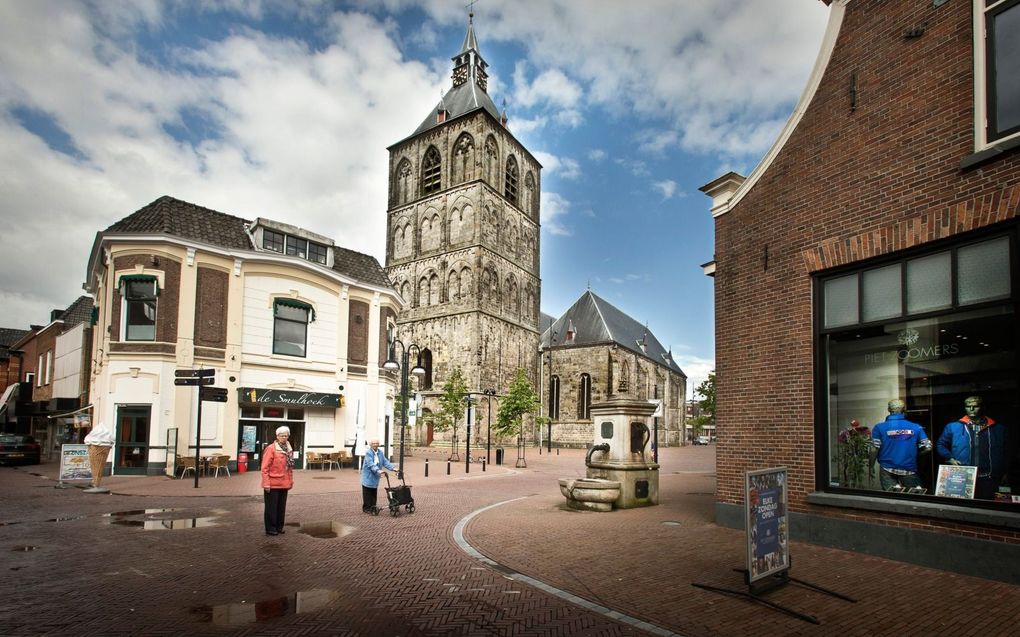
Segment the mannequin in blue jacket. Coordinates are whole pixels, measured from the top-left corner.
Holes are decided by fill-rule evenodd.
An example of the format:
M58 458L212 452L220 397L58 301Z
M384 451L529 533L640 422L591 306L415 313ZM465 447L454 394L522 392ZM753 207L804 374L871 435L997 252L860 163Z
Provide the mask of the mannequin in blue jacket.
M879 476L881 488L886 491L922 488L922 482L918 473L917 454L931 452L932 443L921 426L906 419L904 401L900 399L889 400L887 407L889 414L885 420L872 428L872 443L880 468Z
M937 442L937 451L949 464L975 466L979 469L975 490L975 497L981 499L992 499L1007 472L1008 462L1006 427L992 419L983 415L983 400L979 395L965 398L964 405L965 416L946 425Z

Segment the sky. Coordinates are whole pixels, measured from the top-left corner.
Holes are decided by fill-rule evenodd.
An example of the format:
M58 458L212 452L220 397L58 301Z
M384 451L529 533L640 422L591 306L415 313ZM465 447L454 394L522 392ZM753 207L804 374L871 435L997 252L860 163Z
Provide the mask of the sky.
M82 293L86 264L95 234L165 194L247 219L267 217L331 237L341 246L373 255L384 265L388 146L409 136L451 86L451 59L463 44L469 12L467 0L119 0L0 2L0 253L0 328L47 324L50 310L67 308ZM489 95L508 112L510 132L542 163L541 224L542 312L559 317L588 289L647 326L688 375L689 395L714 367L713 283L699 267L714 258L710 200L697 189L731 169L747 176L770 147L793 110L817 56L829 10L818 0L479 0L474 5L474 29L489 72Z

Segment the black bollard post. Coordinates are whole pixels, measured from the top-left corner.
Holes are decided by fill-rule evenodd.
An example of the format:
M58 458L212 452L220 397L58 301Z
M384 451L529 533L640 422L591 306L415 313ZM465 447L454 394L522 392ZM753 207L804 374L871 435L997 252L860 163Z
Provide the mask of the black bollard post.
M447 469L446 474L449 475L451 474L451 463L448 459L447 464Z
M482 471L485 472L486 470L486 461L483 457L482 464Z
M557 456L561 455L560 454L560 448L558 447L557 446L556 451Z
M425 461L425 465L424 476L427 478L429 475L429 469L428 458L426 458Z

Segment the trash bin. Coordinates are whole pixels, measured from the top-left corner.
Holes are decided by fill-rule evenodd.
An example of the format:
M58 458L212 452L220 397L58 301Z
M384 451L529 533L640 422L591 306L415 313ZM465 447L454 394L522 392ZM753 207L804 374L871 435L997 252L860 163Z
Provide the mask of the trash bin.
M243 473L247 472L247 465L248 457L247 453L239 453L237 459L237 464L236 471L239 473Z
M496 465L502 465L504 457L504 448L497 447L496 452Z

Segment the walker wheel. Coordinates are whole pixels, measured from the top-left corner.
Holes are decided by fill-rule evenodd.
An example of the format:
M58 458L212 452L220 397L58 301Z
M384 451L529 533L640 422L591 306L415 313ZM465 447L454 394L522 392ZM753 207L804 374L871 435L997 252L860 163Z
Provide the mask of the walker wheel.
M405 506L406 509L408 513L412 513L413 514L415 510L414 504L412 503Z
M372 515L378 516L380 511L380 508L378 507L373 507L372 513L374 514Z

